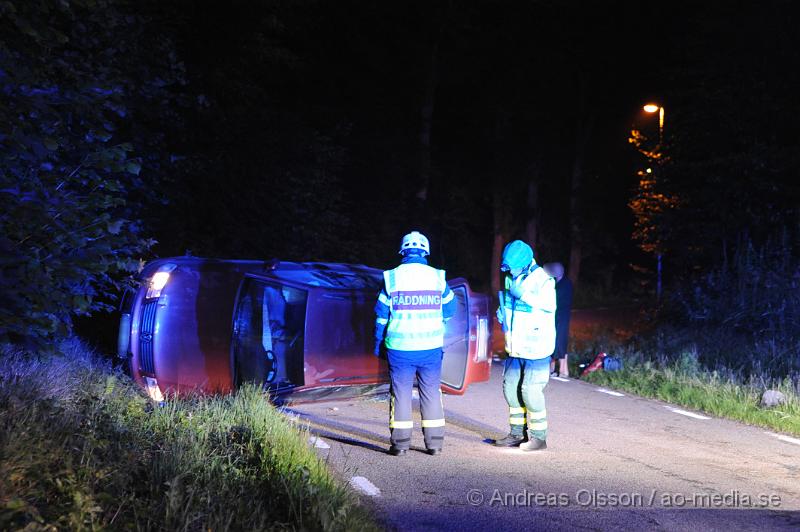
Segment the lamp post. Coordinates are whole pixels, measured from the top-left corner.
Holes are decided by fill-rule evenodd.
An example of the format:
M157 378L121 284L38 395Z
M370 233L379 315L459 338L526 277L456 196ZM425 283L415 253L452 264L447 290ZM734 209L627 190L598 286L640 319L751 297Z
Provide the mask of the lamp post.
M644 111L651 114L658 112L659 120L658 128L659 136L658 149L660 153L663 142L663 134L665 111L664 107L653 103L649 103L643 106ZM662 291L662 253L659 249L657 253L657 298L660 302ZM648 173L651 171L648 167Z
M643 106L643 110L648 113L652 114L658 112L659 118L659 148L662 143L663 137L664 120L665 116L665 111L664 107L653 103L649 103Z

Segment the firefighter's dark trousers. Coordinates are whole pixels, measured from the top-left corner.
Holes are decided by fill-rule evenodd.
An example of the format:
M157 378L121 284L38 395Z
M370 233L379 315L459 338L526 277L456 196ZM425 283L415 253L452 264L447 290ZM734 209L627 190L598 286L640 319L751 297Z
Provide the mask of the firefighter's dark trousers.
M537 360L531 360L514 357L510 357L505 360L503 387L504 395L509 407L509 413L510 433L519 436L524 434L526 426L531 436L546 441L547 431L547 416L543 391L549 380L549 357Z
M415 377L418 381L419 400L425 446L429 449L441 449L443 445L445 422L440 387L442 359L442 349L422 351L389 351L387 356L390 380L390 441L394 448L408 450L410 446L413 427L412 414L412 392Z

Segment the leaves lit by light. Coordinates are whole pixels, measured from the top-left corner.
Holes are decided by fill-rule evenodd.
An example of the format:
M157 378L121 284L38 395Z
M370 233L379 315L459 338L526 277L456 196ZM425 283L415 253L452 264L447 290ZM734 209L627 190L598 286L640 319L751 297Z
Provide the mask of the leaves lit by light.
M639 244L640 249L648 253L659 254L665 251L665 232L663 221L670 211L676 208L680 201L678 197L665 191L663 177L658 170L670 161L662 149L660 135L658 143L654 146L651 140L639 130L633 129L628 140L646 160L648 164L645 168L637 171L639 182L638 190L633 198L629 201L628 205L635 217L633 237ZM663 120L663 108L654 104L644 105L644 110L650 113L659 112L659 117Z
M631 131L631 135L628 140L629 144L633 144L636 149L650 161L657 161L661 159L664 153L660 150L660 146L656 146L655 148L649 149L646 146L649 140L647 136L643 134L640 130L632 129Z

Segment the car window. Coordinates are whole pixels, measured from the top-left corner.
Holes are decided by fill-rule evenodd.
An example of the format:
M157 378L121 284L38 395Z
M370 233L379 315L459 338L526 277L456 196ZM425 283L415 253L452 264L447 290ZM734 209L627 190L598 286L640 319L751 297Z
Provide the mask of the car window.
M467 292L465 286L458 286L452 289L457 303L455 315L446 323L444 343L444 353L442 369L442 382L457 389L462 389L464 382L469 354L469 320Z
M293 287L246 278L241 291L234 318L234 361L237 384L245 382L255 382L270 388L282 388L303 385L304 344L307 292Z
M332 288L361 289L370 289L376 291L381 290L383 278L380 271L371 272L365 271L344 271L317 269L311 270L284 270L276 269L270 273L279 279L314 286Z

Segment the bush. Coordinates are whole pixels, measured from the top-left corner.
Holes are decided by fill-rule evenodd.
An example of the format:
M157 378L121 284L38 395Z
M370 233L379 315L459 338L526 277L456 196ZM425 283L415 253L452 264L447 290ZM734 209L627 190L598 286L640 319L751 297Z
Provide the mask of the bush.
M675 293L662 321L670 324L661 327L661 334L657 337L660 352L677 352L693 346L699 354L700 361L712 369L727 368L748 375L766 375L779 379L800 373L800 262L794 253L787 236L783 235L758 248L747 239L740 244L732 258Z

